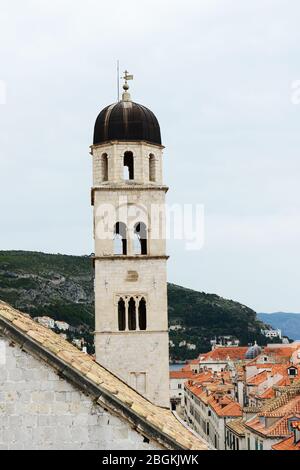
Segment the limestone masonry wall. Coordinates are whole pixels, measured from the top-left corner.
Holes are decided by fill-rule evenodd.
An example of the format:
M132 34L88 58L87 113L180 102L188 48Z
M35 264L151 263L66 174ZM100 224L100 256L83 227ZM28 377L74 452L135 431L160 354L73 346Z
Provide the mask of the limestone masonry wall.
M0 336L0 450L11 449L111 449L143 449L150 450L159 448L155 442L146 443L143 436L133 430L126 421L105 411L88 396L79 391L72 384L61 378L49 367L25 352L15 345L11 345L5 338Z

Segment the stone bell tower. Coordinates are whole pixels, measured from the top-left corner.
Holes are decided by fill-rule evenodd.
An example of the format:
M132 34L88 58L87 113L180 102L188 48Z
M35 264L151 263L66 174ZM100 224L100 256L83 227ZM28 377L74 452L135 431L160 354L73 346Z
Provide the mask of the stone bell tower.
M163 161L163 150L159 124L154 114L144 106L133 102L128 91L127 80L133 78L125 72L122 100L103 109L98 116L95 124L93 145L90 147L93 158L93 176L92 203L94 207L95 267L95 312L96 316L95 335L96 360L156 405L169 407L169 368L166 264L167 260L164 230L165 216L165 195L168 189L163 183L162 175Z

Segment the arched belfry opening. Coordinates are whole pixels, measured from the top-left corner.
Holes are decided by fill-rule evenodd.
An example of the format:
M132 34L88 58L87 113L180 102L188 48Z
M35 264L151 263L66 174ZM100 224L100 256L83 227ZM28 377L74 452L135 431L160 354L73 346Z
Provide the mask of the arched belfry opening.
M120 298L118 302L118 327L119 331L125 331L126 327L126 309L125 302L123 298Z
M124 180L134 180L134 157L132 152L131 151L127 151L124 155Z
M118 222L115 224L114 237L114 254L117 255L127 255L127 230L126 225L122 222Z
M133 297L131 297L128 304L128 329L131 330L136 330L136 305L135 301Z
M147 326L146 309L146 301L144 297L139 301L138 313L139 323L139 329L142 330L146 330Z
M101 157L101 168L102 180L103 182L108 181L108 157L107 153L103 153Z
M142 222L139 222L135 225L134 230L134 248L135 254L140 255L146 255L148 249L147 244L148 246L147 239L147 229L146 224Z
M156 165L155 158L154 154L150 153L149 156L149 181L152 182L156 182Z

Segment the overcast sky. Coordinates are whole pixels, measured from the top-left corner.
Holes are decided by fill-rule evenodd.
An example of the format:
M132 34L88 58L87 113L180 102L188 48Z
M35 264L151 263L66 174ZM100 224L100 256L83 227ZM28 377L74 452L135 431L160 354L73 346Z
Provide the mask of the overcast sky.
M160 121L165 152L164 178L169 187L168 203L199 203L205 206L205 244L201 251L186 251L184 242L169 242L168 278L171 282L237 300L259 311L300 311L299 281L300 261L300 158L300 106L292 95L292 84L300 78L300 3L296 0L217 0L153 0L149 1L49 0L0 0L0 99L3 103L6 86L6 103L0 105L0 134L1 214L0 249L19 249L72 254L88 254L93 251L92 228L92 213L90 205L91 159L89 152L95 119L101 108L116 100L116 59L135 76L134 82L130 83L133 100L150 107Z

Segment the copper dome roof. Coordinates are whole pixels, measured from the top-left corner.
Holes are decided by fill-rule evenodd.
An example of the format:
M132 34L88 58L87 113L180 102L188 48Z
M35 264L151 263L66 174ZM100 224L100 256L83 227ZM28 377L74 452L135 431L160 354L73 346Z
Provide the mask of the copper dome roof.
M94 131L94 137L93 141L94 145L100 144L107 141L117 140L122 141L146 141L153 144L161 145L161 140L160 127L158 121L153 112L144 106L131 101L125 101L123 100L106 107L101 111L96 120Z

